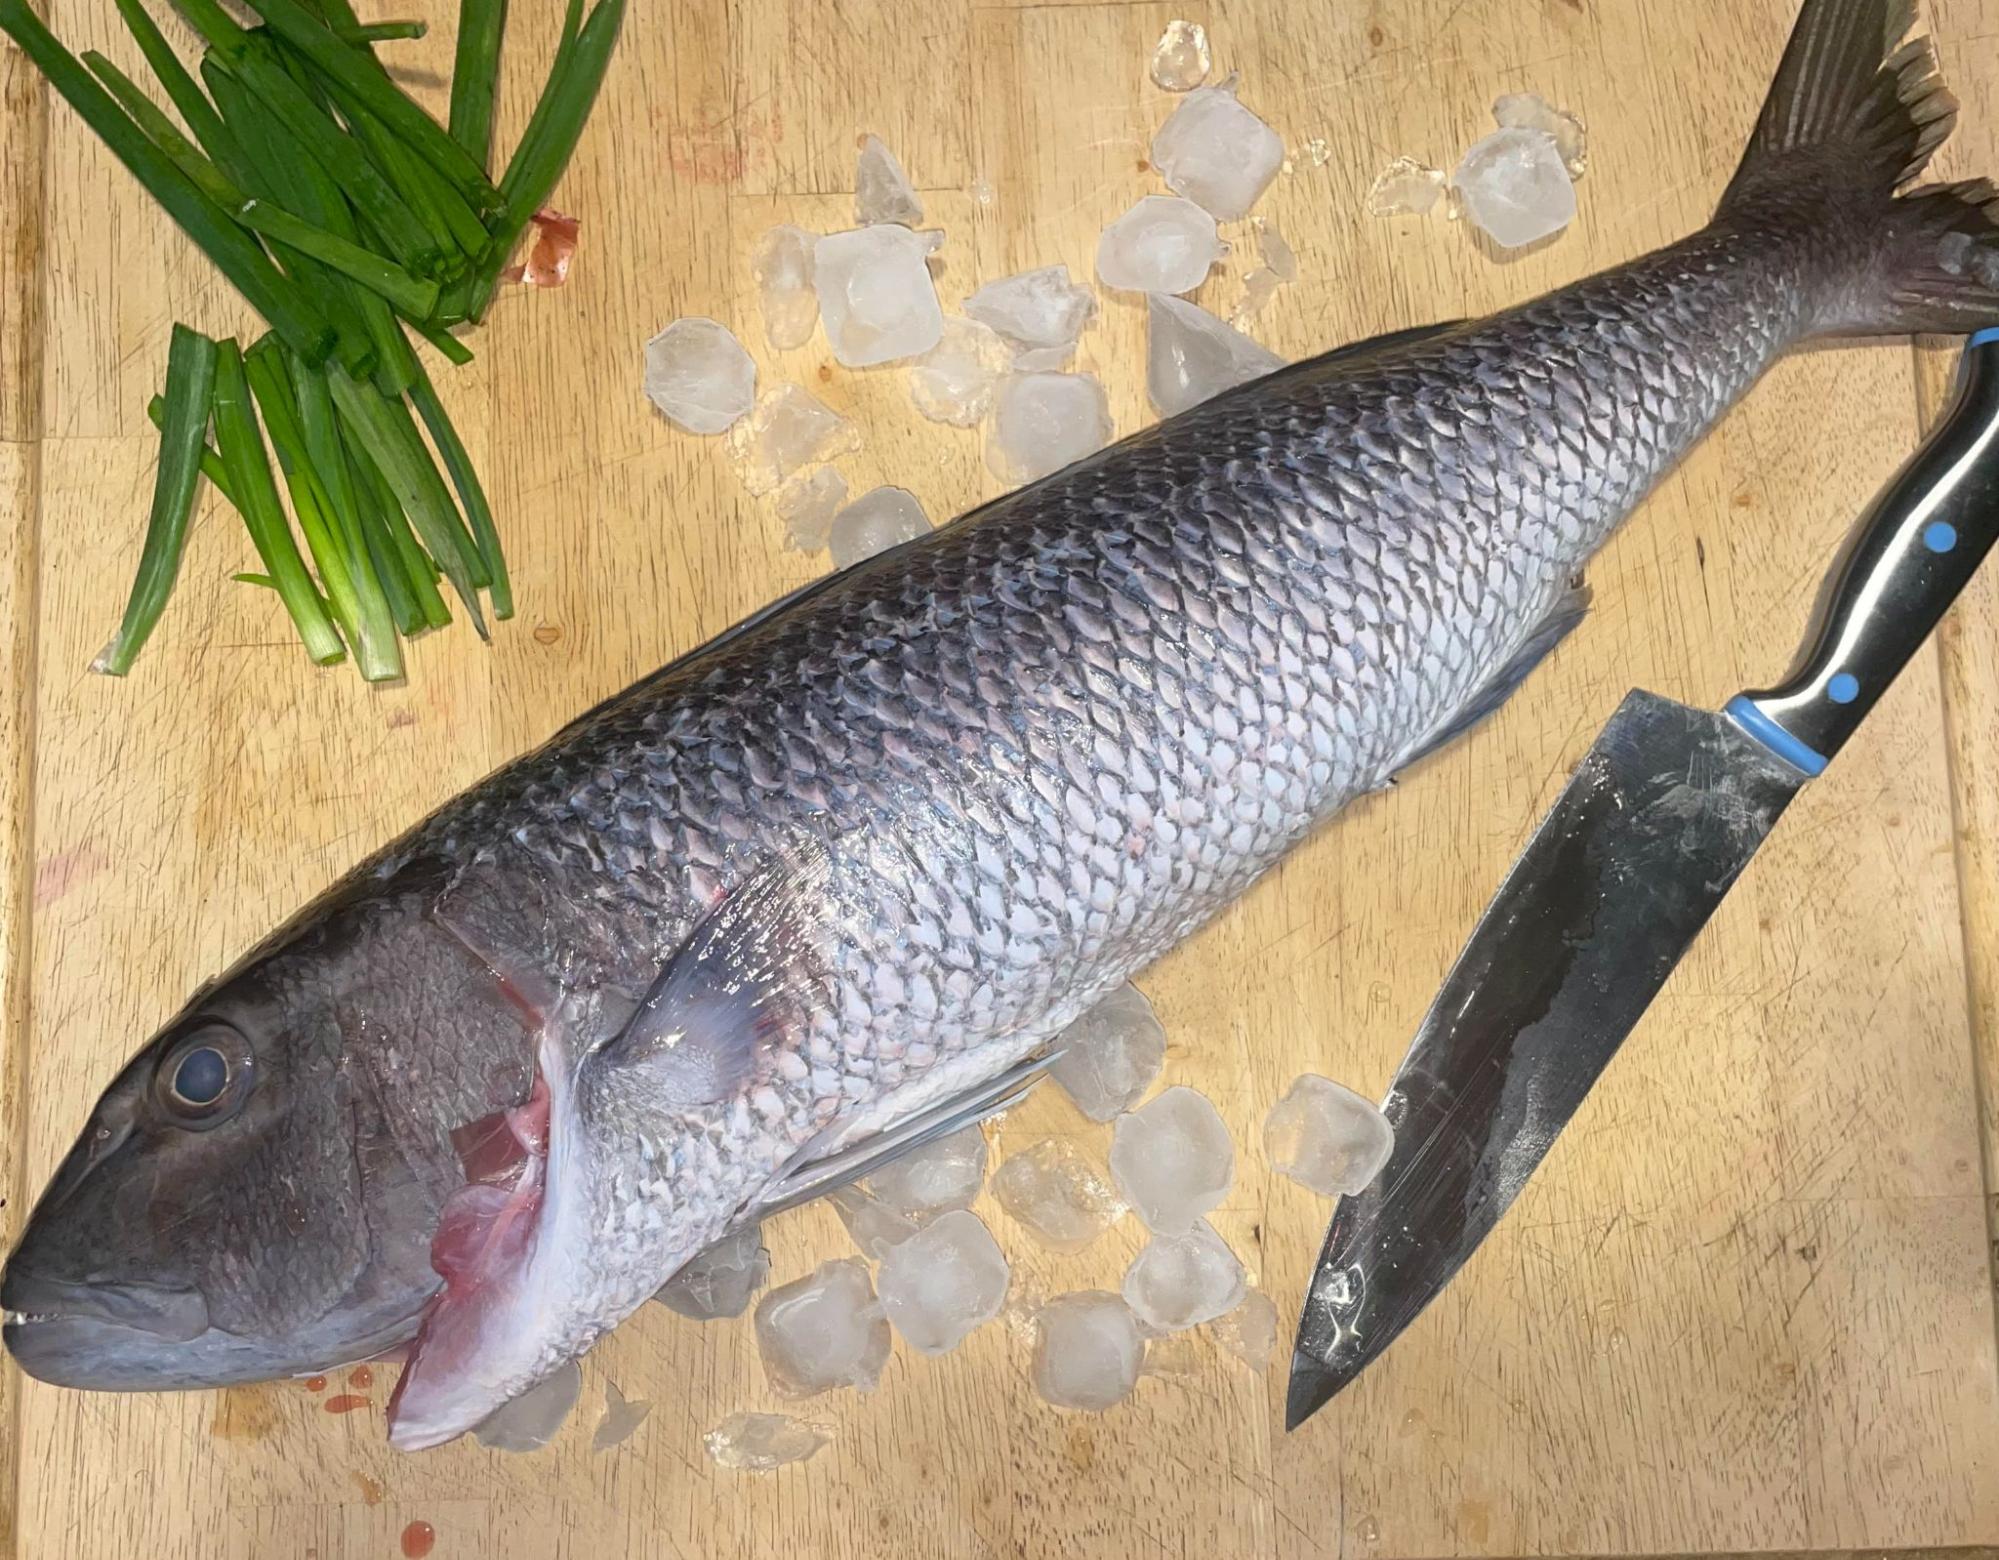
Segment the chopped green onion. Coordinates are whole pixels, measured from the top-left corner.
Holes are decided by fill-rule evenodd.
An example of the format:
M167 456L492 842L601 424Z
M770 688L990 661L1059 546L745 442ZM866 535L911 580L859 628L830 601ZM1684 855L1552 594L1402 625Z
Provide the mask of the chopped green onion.
M423 549L412 532L402 506L368 453L354 440L351 430L343 428L343 439L368 512L372 513L401 569L402 577L410 590L423 626L442 627L450 622L450 612L436 586L441 572Z
M558 44L557 57L559 61L567 56L577 41L583 20L584 0L567 0L564 22Z
M225 500L236 508L235 496L227 475L213 446L204 442L200 456L200 469L202 474ZM166 425L165 400L156 394L150 399L147 410L149 419L157 429L164 431Z
M211 104L139 0L114 0L148 63L193 136L219 168L239 187L248 188L250 173L244 150L226 129L215 107Z
M246 571L234 573L230 577L233 581L273 590L277 589L276 582L267 574Z
M0 30L10 34L59 92L292 349L311 363L323 362L334 344L336 333L312 300L278 271L264 251L157 148L80 63L54 38L21 0L0 0Z
M487 566L488 581L495 617L503 621L513 618L514 608L510 580L490 505L468 453L447 414L428 375L419 363L410 396L452 478L474 537Z
M112 676L125 676L157 624L176 581L184 549L212 401L218 355L215 342L177 323L172 331L166 388L165 417L150 520L133 590L116 637L95 664L95 669Z
M453 69L448 131L482 168L490 168L493 122L501 44L506 18L506 0L460 0L459 26Z
M447 329L427 321L414 321L411 326L443 356L454 365L463 366L474 361L474 353Z
M295 0L247 0L276 34L306 57L331 80L342 103L368 110L384 121L413 151L429 161L476 204L498 205L498 193L472 156L395 84L368 51L342 42L323 22Z
M222 173L115 64L93 49L80 56L119 104L158 147L202 193L224 210L233 210L243 201L243 192Z
M365 46L380 42L423 39L427 34L429 24L419 21L377 23L352 27L338 26L332 29L337 38L350 45Z
M234 340L221 342L214 396L215 421L221 456L254 544L315 664L330 664L343 658L346 650L300 557L278 497L252 406L245 365Z
M391 401L336 368L328 375L335 403L347 428L377 467L434 560L449 578L483 639L489 636L478 601L478 577L487 572L485 563L465 529L402 401Z
M426 317L437 304L439 290L435 282L421 281L367 249L318 228L265 201L246 200L237 213L239 220L253 231L283 243L322 262L384 298L402 312L417 317Z

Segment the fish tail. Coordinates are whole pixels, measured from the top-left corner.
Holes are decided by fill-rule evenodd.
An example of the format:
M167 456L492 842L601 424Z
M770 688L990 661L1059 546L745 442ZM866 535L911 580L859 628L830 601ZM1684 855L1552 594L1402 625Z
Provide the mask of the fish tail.
M1720 202L1715 225L1754 229L1802 227L1813 236L1817 290L1811 334L1961 333L1999 322L1999 191L1985 179L1911 187L1954 127L1958 104L1943 85L1929 39L1904 40L1915 19L1914 0L1805 0L1743 160Z

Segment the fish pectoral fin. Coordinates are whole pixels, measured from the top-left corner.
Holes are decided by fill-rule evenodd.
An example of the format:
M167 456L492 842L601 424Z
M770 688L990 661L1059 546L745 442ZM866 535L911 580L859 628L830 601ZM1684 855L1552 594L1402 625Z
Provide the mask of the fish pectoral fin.
M966 1091L950 1097L842 1148L833 1149L822 1144L838 1140L835 1128L810 1141L758 1203L754 1216L761 1218L798 1206L867 1176L888 1163L940 1137L985 1120L1016 1104L1037 1084L1062 1052L1058 1050L1029 1058Z
M1547 658L1584 619L1592 596L1588 588L1578 580L1559 600L1512 656L1488 679L1445 727L1414 745L1390 767L1395 777L1470 731L1508 701L1541 662Z
M730 1097L752 1078L768 1051L800 1036L810 1012L824 1001L827 981L821 937L825 916L828 857L817 845L782 853L752 874L702 919L665 965L625 1026L595 1049L590 1064L600 1067L642 1067L661 1104L679 1108L712 1104Z

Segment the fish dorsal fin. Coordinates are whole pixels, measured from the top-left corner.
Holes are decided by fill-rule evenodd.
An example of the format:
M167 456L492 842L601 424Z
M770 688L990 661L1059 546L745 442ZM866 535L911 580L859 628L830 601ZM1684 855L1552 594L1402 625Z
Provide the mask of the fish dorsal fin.
M700 921L664 967L624 1027L596 1049L593 1065L642 1068L661 1101L678 1109L713 1104L734 1094L756 1071L759 1057L798 1031L809 1011L823 999L825 972L820 937L825 918L828 857L815 845L786 851L753 873Z
M1061 1052L1057 1051L1032 1057L968 1089L924 1109L854 1143L835 1150L821 1149L818 1138L808 1145L758 1203L754 1216L765 1217L803 1204L867 1176L892 1161L960 1128L981 1122L1019 1102L1040 1080Z
M1536 669L1583 620L1590 602L1590 591L1578 581L1561 597L1524 642L1480 688L1445 727L1416 744L1392 766L1397 775L1459 738L1498 710Z

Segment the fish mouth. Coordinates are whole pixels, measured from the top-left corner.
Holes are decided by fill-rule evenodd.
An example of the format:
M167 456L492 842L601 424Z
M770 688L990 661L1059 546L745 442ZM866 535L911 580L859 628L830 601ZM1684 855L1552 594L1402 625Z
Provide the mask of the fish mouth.
M39 1327L54 1323L78 1323L142 1333L167 1343L188 1343L210 1330L207 1304L200 1292L135 1282L81 1282L59 1279L27 1269L10 1262L0 1283L0 1309L5 1309L8 1334L22 1327Z
M138 1283L83 1283L53 1278L10 1263L0 1284L0 1308L5 1310L0 1340L25 1373L56 1386L103 1390L144 1390L195 1384L188 1371L201 1352L196 1342L211 1335L206 1303L199 1293Z

